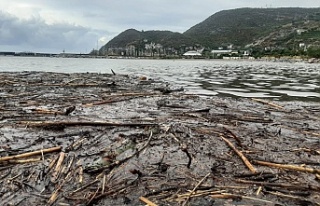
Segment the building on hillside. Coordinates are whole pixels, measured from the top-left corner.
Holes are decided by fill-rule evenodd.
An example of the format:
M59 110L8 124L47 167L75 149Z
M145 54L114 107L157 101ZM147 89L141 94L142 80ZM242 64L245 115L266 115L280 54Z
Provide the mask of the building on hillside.
M188 57L194 58L192 57L199 57L203 55L198 51L192 50L190 51L188 51L183 54L183 56Z
M234 52L231 50L227 50L220 49L216 50L211 50L211 52L214 58L215 58L226 55L232 55Z

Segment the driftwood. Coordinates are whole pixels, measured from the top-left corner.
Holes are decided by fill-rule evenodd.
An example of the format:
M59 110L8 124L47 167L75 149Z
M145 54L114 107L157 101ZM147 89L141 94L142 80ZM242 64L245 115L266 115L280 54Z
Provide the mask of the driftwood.
M85 107L91 107L91 106L107 104L112 103L123 101L129 100L127 99L118 99L116 98L123 97L129 97L134 98L138 97L151 96L157 96L161 94L157 93L153 92L154 93L126 93L110 95L104 98L109 98L108 100L104 100L95 102L89 103L84 104Z
M239 183L255 185L264 186L277 187L284 188L292 190L302 190L306 191L310 190L319 192L320 190L320 186L312 185L295 184L277 183L264 182L256 181L251 181L239 179L234 180Z
M127 127L138 127L153 126L158 124L152 123L119 123L113 122L93 121L78 121L74 122L70 121L47 121L31 122L21 121L20 124L25 124L29 127L39 127L46 128L51 129L49 128L63 127L82 126L113 126L118 127L116 126Z
M141 199L139 200L145 203L149 206L156 206L158 205L152 202L148 199L142 196L138 199Z
M189 200L192 195L193 193L194 195L194 193L201 184L208 178L211 173L209 173L204 177L199 181L199 182L193 189L190 193L185 201L182 205L183 206L185 206Z
M108 164L107 165L97 168L92 169L88 169L84 172L90 173L94 173L101 172L105 170L109 170L106 173L110 172L112 169L123 164L129 160L137 155L139 155L142 151L148 147L151 141L153 134L151 130L150 135L147 141L144 145L143 147L138 150L133 154L121 160L113 162L114 163Z
M8 163L15 164L22 164L36 162L41 161L41 157L37 158L25 159L21 160L19 159L9 160Z
M241 159L248 168L252 173L257 173L257 171L254 167L249 161L243 154L242 152L237 149L236 148L229 140L225 138L221 135L220 136L228 145L231 149L233 149L236 153Z
M229 133L230 133L230 136L236 140L238 145L242 147L242 143L240 138L236 135L235 136L234 132L231 131L231 130L224 126L223 128Z
M274 103L269 102L261 99L253 98L252 99L252 100L257 102L265 104L273 107L277 109L283 110L285 108L281 106Z
M312 168L299 166L286 164L281 164L268 162L256 160L254 160L254 163L257 164L270 167L275 167L275 168L291 170L296 171L311 173L316 174L320 174L320 169L316 169Z
M63 148L60 146L56 147L40 150L31 152L23 153L25 154L20 154L12 156L0 157L0 163L6 161L13 160L21 158L24 158L36 155L39 155L47 153L56 152L61 150Z
M196 197L207 196L216 194L220 194L226 192L226 190L220 190L212 189L204 190L199 187L198 189L193 192L191 192L191 191L184 194L180 194L168 199L169 200L175 200L179 202L183 201L184 200L189 197L189 196L193 198Z
M224 98L220 96L209 97L176 93L163 83L156 81L145 81L113 73L107 74L86 74L28 73L0 73L0 79L4 80L1 89L3 96L0 100L1 119L0 132L0 182L0 202L4 205L31 205L35 202L42 205L114 205L210 205L215 197L215 204L298 205L317 205L320 188L317 182L320 178L318 163L319 150L318 146L320 106L312 102L283 102L260 100ZM252 159L264 160L269 158L278 163L264 164ZM276 134L282 135L284 141L273 141ZM262 107L276 112L270 116L268 111L262 114ZM47 149L53 145L62 145L51 152ZM234 156L230 162L230 152ZM214 141L211 137L220 138ZM228 153L220 152L227 149Z
M54 180L57 180L61 171L62 167L62 163L65 157L65 153L63 152L61 152L55 168L54 171L53 176Z
M303 198L296 196L285 194L278 192L264 191L265 193L270 194L281 197L295 200L301 203L301 205L313 205L320 206L320 203L319 203L312 201L309 200L305 198Z
M221 199L234 199L238 200L238 199L242 200L240 199L245 199L258 202L272 205L275 205L275 203L271 201L266 200L257 198L255 197L246 196L234 194L226 193L220 193L222 194L217 194L211 195L212 198Z

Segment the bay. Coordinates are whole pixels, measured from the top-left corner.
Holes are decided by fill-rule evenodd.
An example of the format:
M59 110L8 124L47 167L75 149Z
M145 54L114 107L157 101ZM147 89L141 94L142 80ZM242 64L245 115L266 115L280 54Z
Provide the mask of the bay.
M7 72L38 71L54 72L73 73L93 72L98 73L111 73L111 69L119 74L126 74L134 76L145 76L152 79L164 81L169 83L175 87L184 87L187 93L211 96L259 98L265 98L283 101L309 101L320 102L320 65L301 62L294 63L284 62L249 61L243 60L239 61L225 60L161 60L139 59L100 59L78 58L59 58L37 57L18 57L0 56L0 72Z

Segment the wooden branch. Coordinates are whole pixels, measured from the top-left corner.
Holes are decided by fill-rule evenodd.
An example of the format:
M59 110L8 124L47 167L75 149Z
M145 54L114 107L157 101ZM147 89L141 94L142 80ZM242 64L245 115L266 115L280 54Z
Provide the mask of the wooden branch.
M188 145L183 145L182 144L181 149L185 154L186 152L187 158L188 156L188 161L187 168L189 168L190 170L192 159L192 157L188 151L187 146Z
M149 206L158 206L156 204L152 202L148 199L142 196L138 199L141 201L145 203Z
M320 191L320 187L319 186L311 185L293 184L277 183L263 182L255 181L251 181L239 179L234 180L239 183L254 185L262 186L279 187L288 189L293 190L304 190L309 191L311 190L319 192Z
M79 168L79 183L82 184L83 182L83 168L81 165Z
M197 189L208 177L211 173L211 172L209 173L198 182L198 183L193 189L190 193L187 198L183 203L182 206L185 206L189 200L192 195Z
M9 163L16 164L22 164L36 162L41 161L41 157L37 158L36 158L21 160L9 160Z
M285 194L279 192L263 191L266 193L274 195L285 198L287 198L302 202L306 205L315 205L320 206L320 203L317 203L313 201L309 200L308 199L295 196L291 195Z
M23 122L18 122L22 124L27 124L27 126L32 127L43 127L48 128L53 127L51 128L58 127L77 126L119 126L136 127L141 127L158 125L154 123L120 123L112 122L92 121L81 121L77 122L65 121L45 121L35 122L31 122L21 121Z
M267 101L261 99L253 98L252 99L252 100L257 102L265 104L278 109L282 110L285 108L281 106Z
M61 152L59 157L58 161L54 170L53 177L54 180L57 180L61 171L62 165L65 155L65 153L63 152Z
M36 112L34 113L43 114L64 114L64 112L56 110L52 110L41 108L34 108L36 109L32 109L30 110Z
M60 191L63 186L66 182L66 180L64 180L61 184L57 186L56 190L54 190L49 199L47 203L47 205L51 206L56 200L58 197Z
M280 127L284 128L295 131L295 132L299 132L305 134L313 136L320 137L320 133L316 133L311 131L307 131L302 129L293 128L283 125Z
M84 106L88 107L96 105L100 105L105 104L117 102L128 100L129 99L116 99L114 98L121 97L135 97L152 96L156 96L160 94L158 93L124 93L120 94L116 94L108 96L107 95L108 100L104 100L91 103L84 104Z
M257 164L270 167L274 167L277 168L290 170L303 172L316 174L320 174L320 169L316 169L308 167L296 166L297 165L281 164L275 163L262 161L256 160L254 160L254 163Z
M227 199L244 199L260 202L266 203L271 205L275 205L274 202L273 202L266 200L253 197L247 196L238 195L234 194L226 193L223 193L219 194L211 195L212 198Z
M99 179L95 179L95 180L89 183L88 183L85 185L79 188L74 191L71 192L70 195L71 196L78 192L82 191L87 188L96 183L100 181Z
M191 196L192 197L198 197L212 195L216 194L220 194L226 192L226 190L216 190L212 189L208 190L202 190L198 188L196 191L195 190ZM179 202L181 202L190 195L190 192L187 192L187 193L179 195L176 195L172 197L167 199L169 201L174 200L174 199Z
M116 167L117 166L119 166L126 162L135 156L139 154L146 148L147 148L151 141L153 134L151 130L150 135L147 141L143 147L135 152L135 153L123 159L112 163L113 164L108 164L104 166L97 168L92 169L88 169L84 172L90 173L93 173L100 172L104 170L110 169L110 170Z
M237 141L238 145L242 147L242 143L240 138L236 135L229 129L227 127L223 126L223 129L227 131L229 134L230 132L231 137L235 139Z
M235 151L237 155L241 158L244 163L252 173L257 173L257 171L254 167L249 161L242 153L242 152L237 149L236 148L229 140L225 138L221 135L219 136L227 143L229 147Z
M11 160L22 158L28 157L36 155L41 155L42 153L45 154L43 153L48 153L60 151L62 147L61 146L57 146L59 147L55 147L41 150L25 153L23 154L20 154L12 156L0 157L0 162Z

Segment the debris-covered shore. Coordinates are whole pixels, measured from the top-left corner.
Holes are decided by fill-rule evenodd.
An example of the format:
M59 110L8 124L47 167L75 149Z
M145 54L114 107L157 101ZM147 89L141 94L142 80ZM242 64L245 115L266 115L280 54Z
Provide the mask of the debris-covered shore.
M74 74L35 72L0 73L0 201L2 205L151 205L320 205L320 103L286 102L277 102L269 100L239 98L203 97L184 93L183 89L147 78L113 74L83 73Z

